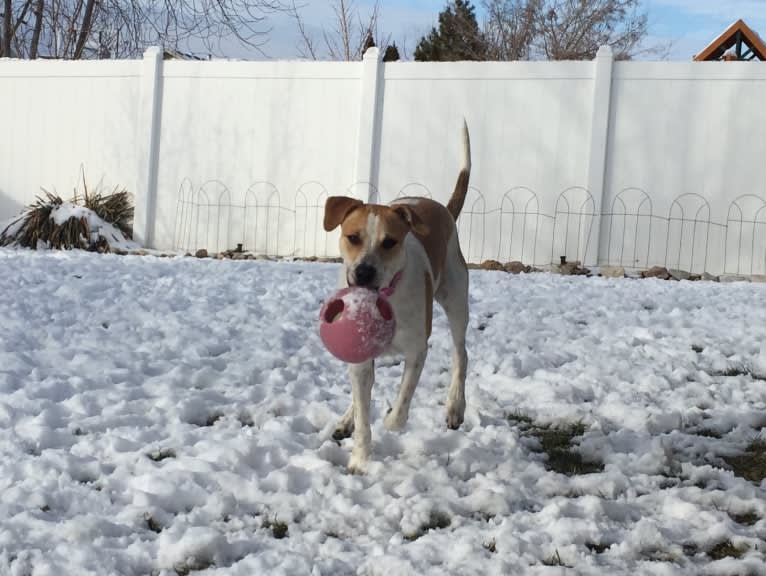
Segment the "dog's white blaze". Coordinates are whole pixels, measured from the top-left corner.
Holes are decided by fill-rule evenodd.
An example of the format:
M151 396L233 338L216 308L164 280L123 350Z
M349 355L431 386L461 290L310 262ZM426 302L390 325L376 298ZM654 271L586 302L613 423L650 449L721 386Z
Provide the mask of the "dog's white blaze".
M372 212L368 214L366 226L366 232L367 238L365 246L358 255L354 264L356 266L365 260L369 260L368 257L374 253L374 248L377 235L378 226L380 225L380 217Z
M368 216L367 227L367 234L369 243L367 249L368 252L371 251L375 243L377 236L377 232L379 224L380 219L378 215L371 212Z

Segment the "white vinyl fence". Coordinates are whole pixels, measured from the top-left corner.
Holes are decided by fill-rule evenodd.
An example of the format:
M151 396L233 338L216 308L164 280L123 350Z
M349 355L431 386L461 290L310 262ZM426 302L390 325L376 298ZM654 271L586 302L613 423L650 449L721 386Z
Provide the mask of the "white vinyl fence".
M604 47L593 62L534 62L382 63L375 48L359 63L316 62L162 61L159 49L149 49L142 61L0 61L0 221L11 217L45 188L67 197L81 186L82 170L89 187L126 187L136 194L135 236L146 245L160 249L221 251L243 243L246 250L281 256L337 256L337 232L327 235L320 224L327 195L348 194L368 201L389 202L401 195L420 194L446 202L459 171L462 120L468 120L474 161L470 192L458 226L467 260L517 260L541 266L561 258L634 269L660 265L696 272L766 275L766 76L766 64L754 62L617 62Z

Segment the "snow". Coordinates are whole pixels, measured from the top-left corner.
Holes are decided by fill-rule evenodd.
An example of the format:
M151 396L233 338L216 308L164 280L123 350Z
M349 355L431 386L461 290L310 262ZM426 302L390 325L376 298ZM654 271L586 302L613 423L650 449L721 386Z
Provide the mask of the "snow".
M467 420L459 431L448 430L443 422L450 356L446 317L436 311L430 352L405 431L388 433L381 422L394 397L403 366L396 358L379 361L373 400L373 455L365 477L345 472L352 440L335 443L331 432L351 397L344 366L323 349L317 334L318 310L337 285L338 265L103 255L78 252L0 250L0 574L157 574L295 575L706 574L765 574L766 488L737 477L723 465L722 457L737 454L766 427L766 385L744 372L763 377L766 367L766 300L763 285L587 278L471 271ZM586 429L577 450L604 463L603 472L569 477L546 469L535 439L507 415L524 415L539 424L582 421ZM724 540L747 548L742 557L712 561L704 552ZM756 514L753 525L736 523L729 515ZM274 522L286 523L287 536L275 539ZM570 568L543 565L556 556Z

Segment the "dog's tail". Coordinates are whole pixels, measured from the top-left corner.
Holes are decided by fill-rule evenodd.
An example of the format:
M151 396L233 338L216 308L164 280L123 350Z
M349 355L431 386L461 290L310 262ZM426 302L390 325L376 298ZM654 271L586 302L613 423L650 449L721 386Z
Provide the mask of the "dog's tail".
M446 207L456 221L463 207L467 192L471 169L471 162L470 139L467 124L464 118L463 129L463 163L453 192Z

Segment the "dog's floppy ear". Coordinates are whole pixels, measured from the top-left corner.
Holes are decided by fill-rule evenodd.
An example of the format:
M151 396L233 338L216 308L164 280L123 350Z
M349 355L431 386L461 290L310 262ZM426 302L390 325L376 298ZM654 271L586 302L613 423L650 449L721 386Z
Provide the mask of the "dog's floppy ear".
M348 214L354 209L363 204L361 200L343 196L333 196L326 200L323 226L326 231L331 231L341 224Z
M424 235L428 233L429 229L417 213L417 212L407 205L402 204L395 207L394 211L407 222L411 230L417 234Z

